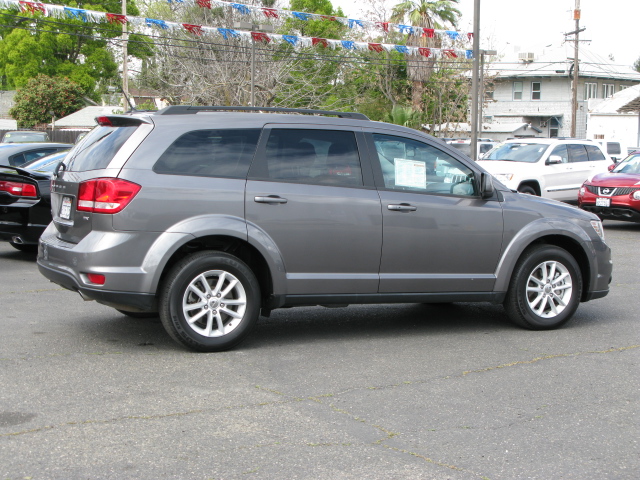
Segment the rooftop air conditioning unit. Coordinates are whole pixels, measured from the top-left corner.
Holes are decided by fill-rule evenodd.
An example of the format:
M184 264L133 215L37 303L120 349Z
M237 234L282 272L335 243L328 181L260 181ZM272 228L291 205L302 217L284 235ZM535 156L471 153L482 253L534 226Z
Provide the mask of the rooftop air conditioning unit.
M533 52L524 52L518 54L520 60L524 62L533 62L535 56Z

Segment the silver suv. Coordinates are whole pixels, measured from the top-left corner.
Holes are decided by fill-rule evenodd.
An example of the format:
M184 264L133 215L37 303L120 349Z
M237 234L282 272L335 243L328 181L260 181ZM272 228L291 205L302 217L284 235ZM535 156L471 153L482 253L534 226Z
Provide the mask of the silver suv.
M370 121L361 114L299 110L176 106L152 113L97 117L98 126L70 152L52 180L52 222L41 237L38 255L39 271L56 283L131 316L159 315L168 333L181 344L201 352L232 348L247 336L259 317L277 308L308 305L409 302L439 303L463 301L503 303L511 320L527 329L555 329L569 320L580 302L602 297L608 293L612 267L600 220L594 215L550 200L515 193L496 182L477 164L435 138L407 128Z

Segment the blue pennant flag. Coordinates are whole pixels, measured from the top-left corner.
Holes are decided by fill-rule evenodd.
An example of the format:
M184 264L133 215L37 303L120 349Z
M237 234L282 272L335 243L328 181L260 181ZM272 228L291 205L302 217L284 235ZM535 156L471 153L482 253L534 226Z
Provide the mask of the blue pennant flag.
M287 35L283 35L282 38L287 42L294 46L296 46L298 39L298 37L297 36Z
M64 7L64 9L67 14L68 18L73 18L87 22L87 19L86 10L67 7Z
M398 30L399 28L400 33L404 33L413 34L413 28L412 26L404 25L398 25Z
M453 40L457 40L459 37L459 33L455 31L446 31L447 35Z
M304 21L308 21L312 16L311 14L302 12L297 12L293 11L292 14L294 16L299 19Z
M348 19L348 27L350 28L354 28L355 25L359 26L363 28L364 28L364 26L362 20L354 19Z
M236 38L240 36L235 30L224 28L218 28L219 33L225 38L223 39L228 39L232 37Z
M156 26L160 28L165 30L168 29L168 25L166 24L164 20L160 20L148 18L146 18L145 21L148 26Z
M342 40L341 43L342 43L342 47L348 50L355 50L355 45L353 41Z
M250 9L245 5L243 4L233 3L230 5L241 13L245 15L251 14L250 13Z
M395 49L399 52L404 54L408 53L408 49L406 46L400 45L395 45Z
M466 50L465 54L467 59L472 59L473 57L473 51L471 50Z

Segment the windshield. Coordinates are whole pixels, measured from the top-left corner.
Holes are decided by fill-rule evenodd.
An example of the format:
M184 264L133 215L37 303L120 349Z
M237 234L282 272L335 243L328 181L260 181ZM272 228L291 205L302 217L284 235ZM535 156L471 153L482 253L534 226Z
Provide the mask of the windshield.
M614 173L640 174L640 153L635 155L631 155L624 160L619 163L612 171Z
M548 145L544 144L522 143L504 143L497 146L486 155L482 160L495 160L534 163L539 160L547 149Z
M32 170L53 172L58 163L63 160L69 150L63 150L65 151L58 152L54 154L39 158L21 165L21 168L24 168Z

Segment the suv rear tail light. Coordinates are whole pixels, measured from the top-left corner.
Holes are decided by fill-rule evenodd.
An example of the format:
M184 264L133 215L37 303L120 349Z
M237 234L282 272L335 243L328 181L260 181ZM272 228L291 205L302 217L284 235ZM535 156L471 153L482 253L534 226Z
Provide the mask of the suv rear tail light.
M15 182L4 181L0 181L0 191L7 192L15 196L24 197L37 197L37 193L36 186L32 184Z
M77 210L98 213L114 214L122 211L141 189L139 185L125 180L114 178L98 178L80 183L78 195Z

